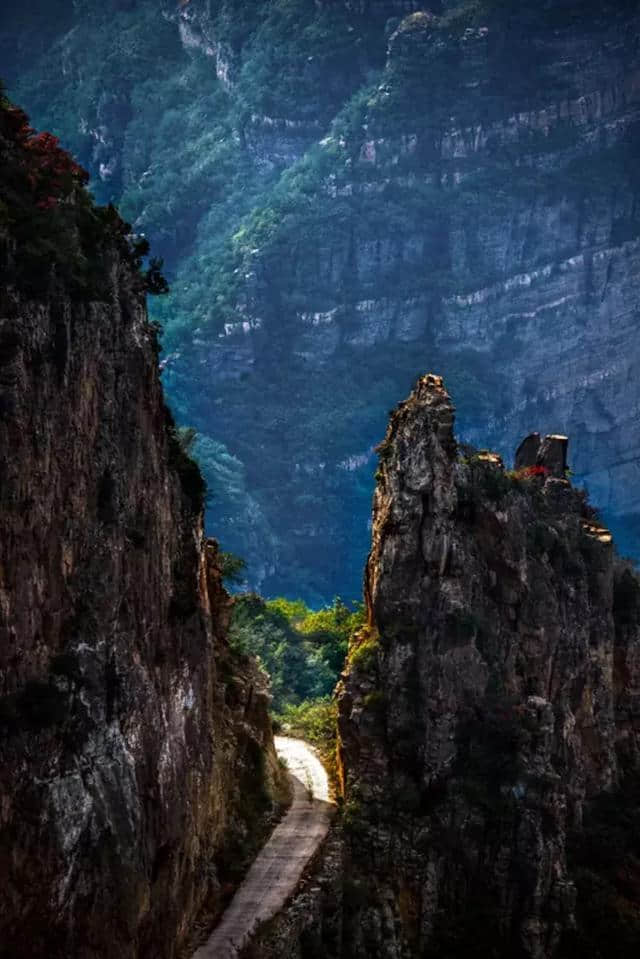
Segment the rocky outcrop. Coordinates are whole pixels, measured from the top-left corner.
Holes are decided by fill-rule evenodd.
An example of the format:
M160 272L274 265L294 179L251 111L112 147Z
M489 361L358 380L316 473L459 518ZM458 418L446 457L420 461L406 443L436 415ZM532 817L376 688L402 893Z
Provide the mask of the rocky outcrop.
M616 556L611 538L584 497L562 474L566 438L531 436L519 451L519 470L506 473L500 456L459 446L453 434L454 409L440 377L426 375L393 414L382 446L373 517L372 547L365 581L369 626L353 640L340 693L341 758L352 883L360 889L361 905L346 923L343 954L355 957L445 956L566 957L603 945L583 929L586 914L598 908L617 954L631 957L640 929L637 923L637 864L623 865L636 837L628 812L598 820L603 801L628 811L630 807L615 797L633 793L640 769L640 624L637 605L639 576ZM626 886L609 896L595 849L616 834L618 878L626 868Z
M47 957L87 959L174 957L203 901L214 913L259 838L277 771L263 679L254 664L230 651L226 638L230 601L222 585L215 542L204 541L202 519L204 486L196 465L185 454L164 401L158 373L156 332L147 319L143 277L116 213L92 207L81 186L82 172L50 140L32 137L23 114L0 101L0 264L4 281L0 297L0 872L0 954L7 959Z
M231 91L235 83L238 66L237 55L230 43L217 38L215 25L210 3L186 2L177 7L169 4L164 15L177 23L181 42L185 50L189 53L197 51L214 60L216 78L226 91Z

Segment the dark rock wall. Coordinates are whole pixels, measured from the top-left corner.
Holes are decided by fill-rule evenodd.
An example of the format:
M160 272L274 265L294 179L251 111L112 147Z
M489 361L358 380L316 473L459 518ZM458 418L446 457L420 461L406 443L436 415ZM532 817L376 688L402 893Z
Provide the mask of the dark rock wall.
M366 585L369 625L353 642L340 694L340 733L345 796L345 830L353 860L351 880L361 888L361 907L346 922L345 955L369 957L490 955L541 959L565 954L576 912L577 890L568 851L593 803L637 777L640 724L640 632L637 615L638 577L615 554L610 533L599 523L583 494L558 474L555 451L563 448L562 438L544 445L537 464L506 474L499 456L457 447L453 434L454 409L439 377L427 376L393 414L380 457Z
M48 294L30 299L15 278L21 252L4 227L1 244L3 283L0 299L0 874L0 955L9 959L46 957L94 959L172 958L205 898L214 909L221 885L259 834L259 818L269 807L268 789L275 765L264 683L254 666L231 653L226 641L229 604L216 563L216 546L203 540L199 474L179 448L159 382L155 332L149 325L139 278L115 248L106 251L101 266L108 292L100 302L74 296L52 279ZM45 279L52 266L45 258L40 265Z

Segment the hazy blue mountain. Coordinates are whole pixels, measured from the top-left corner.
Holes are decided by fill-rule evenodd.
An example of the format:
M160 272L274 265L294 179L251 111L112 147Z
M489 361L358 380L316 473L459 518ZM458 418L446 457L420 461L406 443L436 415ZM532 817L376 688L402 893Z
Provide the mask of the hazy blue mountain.
M227 548L248 558L251 583L267 594L301 595L312 604L335 595L357 596L367 544L376 444L382 438L389 408L427 368L444 374L458 405L459 433L464 439L511 455L515 442L532 429L572 433L573 469L604 509L624 549L634 550L638 526L640 234L638 196L640 90L638 3L553 2L517 5L496 0L456 3L361 2L166 0L80 0L70 3L3 4L1 67L13 96L88 166L97 199L113 201L166 261L174 292L152 311L165 328L164 381L177 420L199 430L197 451L211 488L208 526Z

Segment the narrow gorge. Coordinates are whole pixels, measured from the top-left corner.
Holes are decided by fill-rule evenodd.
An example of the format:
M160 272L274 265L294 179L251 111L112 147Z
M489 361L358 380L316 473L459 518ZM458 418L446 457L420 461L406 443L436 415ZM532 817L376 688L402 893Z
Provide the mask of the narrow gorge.
M433 959L576 959L583 956L632 958L640 940L640 578L633 565L617 556L611 537L583 492L567 479L566 437L532 435L519 447L515 469L505 469L500 455L459 444L454 437L454 407L440 376L421 377L410 397L396 408L382 444L374 504L372 542L365 578L367 624L352 637L346 668L338 688L338 770L343 811L314 873L282 916L261 933L250 959Z
M640 0L431 0L5 0L0 18L0 959L637 959L640 935Z

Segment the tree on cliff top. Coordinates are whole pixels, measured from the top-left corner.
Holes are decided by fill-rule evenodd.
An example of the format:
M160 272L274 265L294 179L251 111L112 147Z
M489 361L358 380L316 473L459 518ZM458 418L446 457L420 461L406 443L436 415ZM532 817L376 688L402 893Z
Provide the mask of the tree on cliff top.
M0 82L0 230L14 241L16 247L15 268L32 293L41 293L57 280L62 280L71 292L81 298L103 299L109 296L106 284L108 271L104 267L104 253L114 248L129 265L138 282L139 291L157 294L168 293L168 285L161 272L162 261L152 258L146 271L142 269L143 258L149 251L147 240L140 241L131 235L131 226L122 219L113 206L97 207L87 189L89 175L60 144L58 138L47 132L38 133L31 127L27 114L9 101Z

